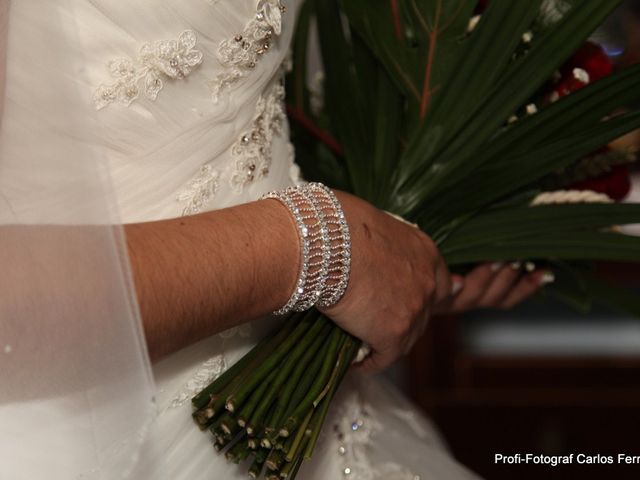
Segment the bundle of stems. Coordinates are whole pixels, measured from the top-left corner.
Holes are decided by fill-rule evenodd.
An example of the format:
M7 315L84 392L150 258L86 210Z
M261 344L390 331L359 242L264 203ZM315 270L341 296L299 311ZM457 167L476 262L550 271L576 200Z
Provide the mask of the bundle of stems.
M267 479L294 479L303 461L311 458L332 399L360 347L360 341L345 332L315 309L304 313L290 316L279 331L263 340L228 370L192 399L194 409L193 418L202 430L207 429L214 435L216 451L225 451L226 459L237 464L250 459L249 475L257 479L263 471Z

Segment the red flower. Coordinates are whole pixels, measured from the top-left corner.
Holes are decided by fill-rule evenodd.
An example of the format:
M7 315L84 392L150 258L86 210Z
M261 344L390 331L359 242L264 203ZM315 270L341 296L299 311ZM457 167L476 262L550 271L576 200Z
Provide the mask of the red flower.
M569 61L567 66L570 68L582 68L588 72L592 82L609 75L613 72L613 64L601 46L595 43L587 41L573 56Z
M604 77L610 75L613 71L613 65L609 58L598 44L591 42L586 42L569 60L560 70L561 78L554 87L553 93L555 93L556 99L562 97ZM631 189L631 182L627 166L614 166L610 171L597 177L584 180L569 187L578 190L590 190L605 194L617 201L624 199ZM583 76L583 72L575 71L581 68L588 76L588 83L579 77ZM605 145L604 150L610 149Z
M615 201L619 201L625 198L631 189L631 183L628 168L622 165L612 167L611 171L598 177L585 180L577 183L568 188L578 190L590 190L606 194Z
M561 78L553 87L553 91L559 98L564 96L602 78L611 74L613 70L613 65L609 58L604 51L598 44L591 42L586 42L565 64L560 70ZM584 79L576 69L586 72L588 80Z

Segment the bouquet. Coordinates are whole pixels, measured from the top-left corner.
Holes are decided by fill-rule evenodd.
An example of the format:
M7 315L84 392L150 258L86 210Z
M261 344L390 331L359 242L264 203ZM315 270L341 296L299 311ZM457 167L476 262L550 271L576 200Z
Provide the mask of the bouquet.
M288 78L288 110L292 119L298 159L307 177L355 194L414 223L433 238L451 269L463 271L477 262L527 260L549 265L557 277L548 292L584 311L597 302L640 315L640 303L632 293L600 281L591 271L594 260L640 261L640 239L622 233L614 226L640 222L640 205L614 203L608 195L584 189L595 185L590 177L623 168L633 155L606 147L611 141L640 126L640 112L627 109L640 99L640 65L613 73L599 47L584 41L621 2L616 0L515 1L505 0L308 0L301 9L293 53L295 69ZM310 458L332 399L361 344L316 310L291 316L280 330L261 343L193 399L195 421L213 434L217 451L225 449L228 460L239 463L251 457L250 476L277 479L294 478L304 460ZM311 93L306 69L310 26L316 22L324 70L322 86Z

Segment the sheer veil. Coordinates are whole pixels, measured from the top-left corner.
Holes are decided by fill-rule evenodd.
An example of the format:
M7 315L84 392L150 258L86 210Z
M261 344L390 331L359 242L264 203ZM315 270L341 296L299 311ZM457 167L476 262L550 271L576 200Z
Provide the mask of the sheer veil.
M115 200L102 154L83 140L88 132L97 133L91 109L77 104L84 101L72 80L82 74L82 60L69 19L64 4L75 0L0 0L3 87L1 95L0 165L0 479L17 480L43 478L50 480L125 478L132 469L154 411L153 396L154 388L126 259L124 238L118 222Z

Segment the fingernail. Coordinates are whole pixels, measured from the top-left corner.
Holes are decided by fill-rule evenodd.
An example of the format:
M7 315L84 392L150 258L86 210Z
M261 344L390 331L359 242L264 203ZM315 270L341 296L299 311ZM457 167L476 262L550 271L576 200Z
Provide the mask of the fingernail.
M501 269L504 265L504 263L502 262L495 262L491 264L490 268L492 272L496 272Z
M364 343L363 343L359 350L358 350L356 358L354 359L352 363L354 364L358 364L364 361L364 359L368 357L369 356L371 352L371 348L368 344Z
M451 293L452 295L456 295L460 292L463 287L463 282L459 281L454 281L452 285L452 289Z
M543 274L543 275L540 281L541 286L542 285L552 284L555 280L555 276L553 272L549 271L548 271Z
M522 265L521 262L517 261L516 262L512 262L510 265L513 270L518 270L520 269Z
M535 263L531 262L526 262L525 265L525 270L530 273L534 271L536 268L536 267Z

